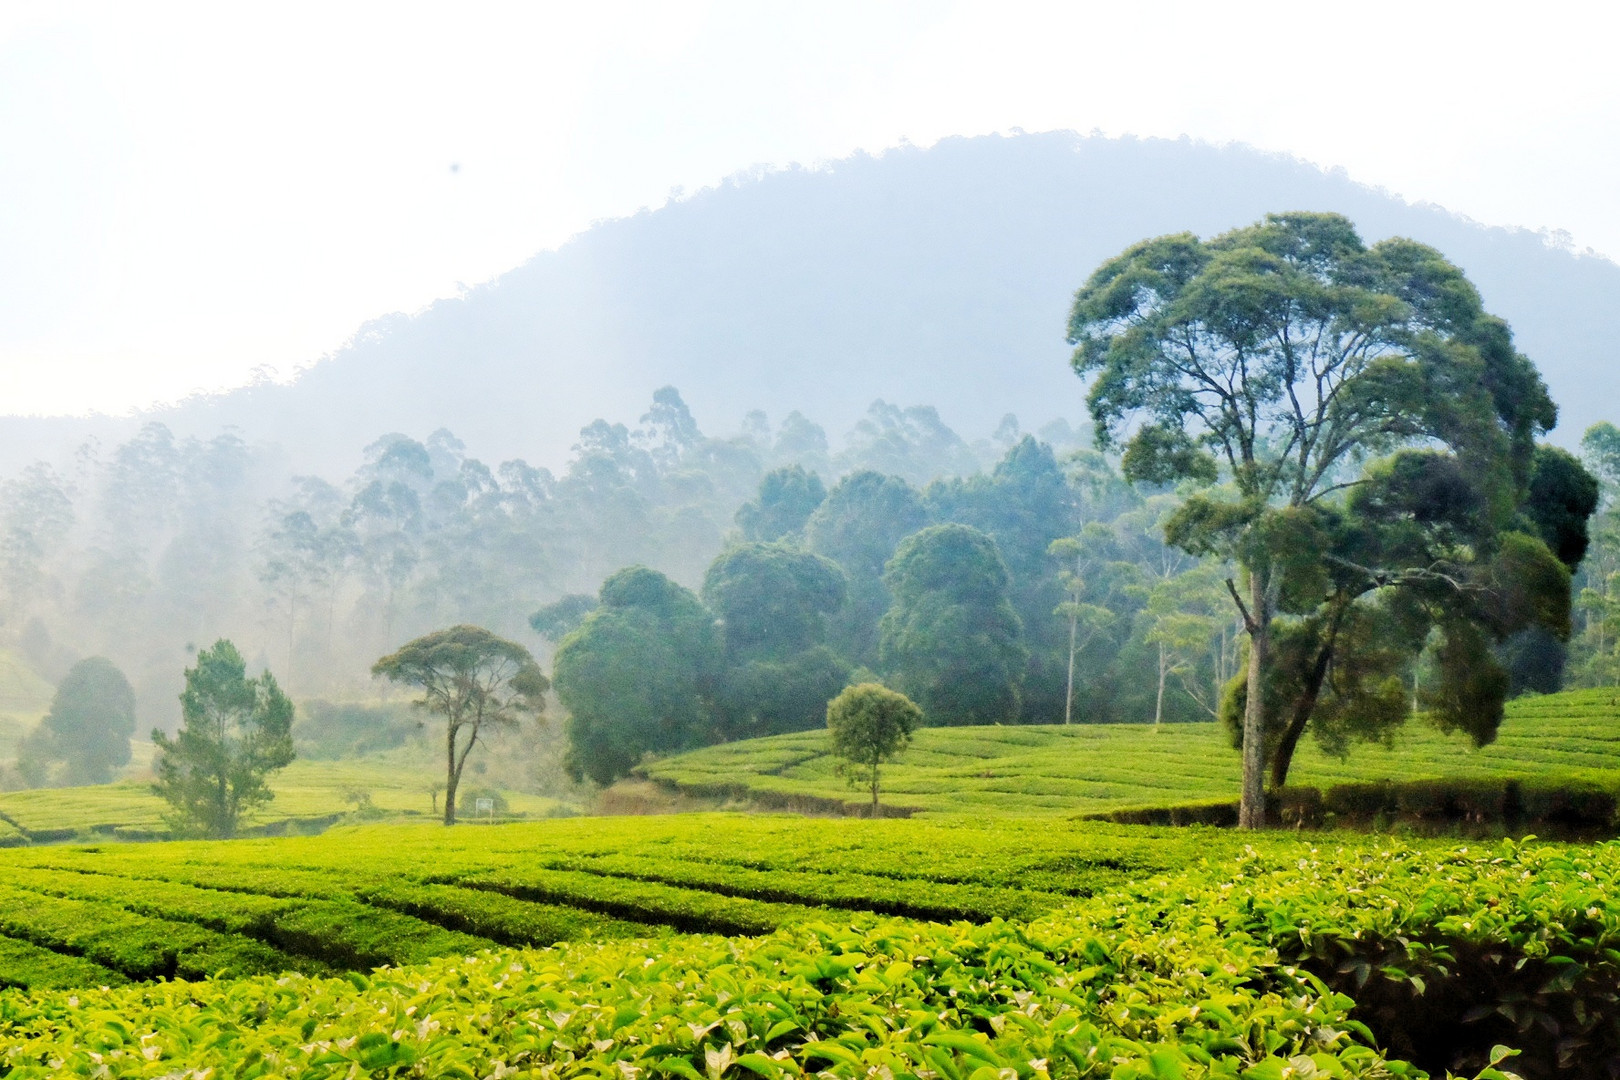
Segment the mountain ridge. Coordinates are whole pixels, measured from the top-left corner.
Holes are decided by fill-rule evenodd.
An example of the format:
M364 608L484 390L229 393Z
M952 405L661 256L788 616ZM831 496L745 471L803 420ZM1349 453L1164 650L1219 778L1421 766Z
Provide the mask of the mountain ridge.
M1083 387L1068 369L1063 334L1069 299L1099 262L1143 237L1187 230L1206 236L1283 210L1332 210L1348 214L1368 241L1404 234L1433 245L1468 271L1492 311L1512 322L1521 349L1538 362L1562 410L1555 440L1569 446L1620 392L1620 374L1605 370L1606 345L1620 336L1620 264L1558 247L1542 233L1481 225L1431 204L1413 203L1284 155L1180 140L1120 139L1055 133L948 138L928 148L902 147L811 167L754 172L626 217L605 221L485 284L412 313L369 320L346 345L304 370L292 384L259 384L121 418L0 418L0 464L9 470L34 457L62 457L87 436L110 442L148 420L168 423L178 434L207 436L230 426L251 442L275 442L298 471L330 474L353 467L362 447L387 430L417 435L448 426L479 456L560 465L582 426L599 416L633 423L654 387L675 384L706 429L731 431L752 408L779 418L797 409L839 435L876 399L937 406L946 421L972 437L1014 412L1031 428L1057 416L1076 421L1084 411Z

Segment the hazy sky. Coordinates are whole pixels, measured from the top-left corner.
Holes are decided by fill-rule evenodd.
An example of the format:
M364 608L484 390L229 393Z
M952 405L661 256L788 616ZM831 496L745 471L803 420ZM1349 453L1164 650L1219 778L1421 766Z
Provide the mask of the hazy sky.
M1620 256L1620 81L1613 51L1617 18L1596 4L1359 3L817 3L317 4L2 3L0 7L0 412L115 410L248 380L257 367L287 375L341 344L365 319L422 305L494 276L602 218L619 216L757 165L807 163L955 134L1063 128L1243 142L1348 170L1354 178L1491 223L1568 231L1575 246Z

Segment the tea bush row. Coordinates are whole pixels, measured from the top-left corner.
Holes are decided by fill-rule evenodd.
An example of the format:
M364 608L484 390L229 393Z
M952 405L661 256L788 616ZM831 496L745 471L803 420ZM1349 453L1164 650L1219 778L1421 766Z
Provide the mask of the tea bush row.
M1525 1050L1527 1075L1620 1075L1620 903L1620 843L1585 846L1500 841L1481 847L1403 844L1374 840L1329 851L1271 845L1176 876L1134 882L1111 896L1112 915L1091 909L1106 924L1121 928L1151 925L1192 928L1214 924L1276 949L1282 962L1298 965L1359 1002L1355 1015L1379 1033L1382 1044L1432 1071L1484 1068L1487 1049L1499 1041Z
M173 1076L186 1069L244 1078L268 1076L613 1077L622 1080L773 1080L924 1076L950 1080L1045 1080L1074 1077L1144 1080L1312 1077L1378 1080L1411 1072L1405 1064L1383 1058L1348 1012L1350 1002L1309 975L1277 964L1274 952L1204 930L1194 936L1093 930L1069 917L1030 924L938 925L866 918L854 924L812 923L753 939L690 938L564 947L544 952L491 953L341 980L293 976L0 997L0 1073L17 1078L72 1076Z
M1283 826L1317 828L1328 826L1387 829L1398 826L1425 832L1532 833L1570 839L1612 836L1616 830L1616 794L1597 785L1570 779L1476 777L1333 785L1325 791L1312 787L1293 787L1267 794L1267 818ZM1235 826L1238 805L1229 799L1163 807L1141 807L1088 815L1092 819L1122 824Z
M0 935L74 957L80 957L132 979L175 978L203 978L222 970L243 974L279 971L297 966L290 957L255 940L219 933L199 926L136 914L113 904L58 898L0 884ZM8 971L3 981L33 981Z

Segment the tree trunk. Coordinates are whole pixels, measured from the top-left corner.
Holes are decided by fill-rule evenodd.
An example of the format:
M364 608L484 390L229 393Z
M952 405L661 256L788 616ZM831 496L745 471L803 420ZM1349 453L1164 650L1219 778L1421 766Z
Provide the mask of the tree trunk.
M1332 651L1332 644L1325 644L1320 651L1287 726L1282 733L1270 765L1270 788L1278 792L1285 786L1294 753L1317 703Z
M445 791L446 796L443 821L446 826L454 825L456 820L456 796L459 778L459 770L456 758L456 726L447 722L447 781Z
M1264 779L1265 749L1264 681L1270 662L1270 619L1266 575L1254 570L1250 576L1250 608L1247 627L1251 645L1247 676L1247 696L1244 720L1242 753L1243 771L1239 819L1239 828L1262 829L1265 823Z
M1161 724L1166 680L1166 646L1161 640L1158 644L1158 680L1154 724L1156 730Z
M1078 615L1071 615L1070 628L1066 693L1064 721L1065 726L1071 723L1074 680Z
M871 793L872 797L871 816L874 820L878 817L879 809L879 772L878 767L875 763L872 768L871 779Z

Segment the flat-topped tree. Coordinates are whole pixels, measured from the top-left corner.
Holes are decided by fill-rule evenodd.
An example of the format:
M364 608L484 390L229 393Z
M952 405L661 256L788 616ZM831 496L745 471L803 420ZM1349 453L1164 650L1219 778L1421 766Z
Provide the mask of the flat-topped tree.
M1195 554L1221 554L1241 566L1244 580L1226 582L1250 640L1242 729L1243 779L1240 824L1263 825L1267 685L1273 664L1273 621L1280 611L1310 614L1347 579L1356 598L1402 585L1422 586L1426 618L1451 629L1451 653L1490 665L1469 620L1447 601L1491 592L1491 546L1509 524L1530 479L1535 435L1552 427L1557 413L1532 362L1515 350L1507 324L1488 314L1464 274L1432 248L1401 238L1365 246L1349 221L1339 215L1292 212L1204 241L1187 233L1143 241L1104 264L1075 296L1069 327L1075 373L1090 379L1089 403L1101 445L1123 444L1126 477L1154 484L1227 479L1227 486L1191 497L1167 525L1167 538ZM1380 535L1408 532L1421 513L1362 514L1354 537L1345 536L1345 493L1364 485L1366 462L1404 449L1414 451L1381 475L1384 510L1443 475L1463 485L1466 528L1429 528L1424 543L1379 544ZM1498 693L1494 680L1486 679L1451 695L1474 706ZM1556 562L1537 539L1538 552L1514 544L1513 559ZM1391 561L1363 561L1335 553L1336 547Z
M444 823L451 826L456 820L456 793L465 763L474 746L493 728L515 728L524 716L541 717L550 684L527 649L478 626L460 625L417 638L374 664L371 673L401 684L416 686L424 692L417 704L446 719L446 764Z

